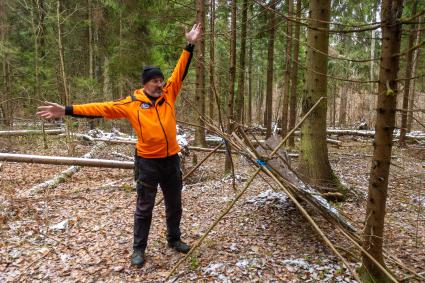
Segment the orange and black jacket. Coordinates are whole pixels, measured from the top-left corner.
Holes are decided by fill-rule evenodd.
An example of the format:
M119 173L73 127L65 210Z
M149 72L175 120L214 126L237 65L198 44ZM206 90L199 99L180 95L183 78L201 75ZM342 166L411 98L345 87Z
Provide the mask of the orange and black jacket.
M142 89L135 90L133 94L123 99L116 101L67 106L64 114L76 117L89 117L87 118L101 117L109 119L124 118L128 119L132 126L135 130L138 138L138 142L136 146L137 155L146 158L164 158L178 153L180 148L177 142L176 131L176 119L174 107L177 96L182 86L183 81L188 71L193 51L193 45L188 45L183 51L171 76L167 81L162 94L154 103L147 97Z

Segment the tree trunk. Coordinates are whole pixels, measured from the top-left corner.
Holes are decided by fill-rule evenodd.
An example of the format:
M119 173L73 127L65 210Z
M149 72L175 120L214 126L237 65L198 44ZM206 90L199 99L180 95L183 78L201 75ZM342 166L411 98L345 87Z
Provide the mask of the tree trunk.
M258 124L262 124L265 125L264 115L263 111L264 89L264 85L263 80L261 77L258 79L257 80L258 84L256 100L256 106L257 104L256 110L257 108L256 115L256 119Z
M58 0L57 3L57 25L58 47L60 63L60 70L62 78L64 94L63 99L63 103L66 105L70 105L70 100L68 92L68 86L66 74L65 69L64 57L64 53L62 41L62 37L61 16L61 4L60 0Z
M110 77L109 66L109 60L107 56L105 55L104 61L103 74L103 99L106 101L110 101L114 99L113 97L111 81Z
M31 23L33 39L34 49L34 78L35 82L34 89L34 96L36 99L40 99L40 92L39 71L40 69L39 64L40 60L39 59L39 37L38 39L39 33L39 22L35 10L39 11L38 1L35 1L35 6L31 6Z
M285 137L288 131L288 113L289 99L291 88L292 81L291 83L292 72L291 68L292 64L292 23L291 21L287 21L287 28L286 32L288 36L286 39L287 44L286 45L285 56L286 60L285 64L286 68L284 76L284 88L283 95L282 112L281 129L282 127L281 133L282 137ZM288 0L288 15L292 17L293 9L293 0Z
M244 99L245 91L245 69L246 49L247 19L248 5L247 0L243 0L242 11L241 35L240 44L240 51L239 68L238 91L236 99L236 112L235 119L237 122L242 124Z
M388 184L388 180L391 157L393 131L395 123L395 113L397 93L397 75L399 68L399 56L393 56L400 52L401 29L400 18L402 14L403 4L403 0L383 0L381 9L382 49L380 64L376 124L374 143L374 149L369 182L367 207L365 220L366 224L364 230L363 246L367 252L371 254L380 264L384 264L382 249L383 242L384 222ZM383 273L367 256L363 255L362 260L363 265L362 269L365 280L377 282L385 282L390 281Z
M202 36L195 46L196 50L197 57L196 64L196 81L195 100L195 104L202 115L205 115L205 40L203 36ZM197 117L197 123L202 127L197 127L195 133L195 144L201 146L205 146L205 136L204 123L201 117ZM196 22L200 23L203 28L205 27L205 0L196 0Z
M268 56L267 77L266 98L266 102L265 109L266 107L265 116L265 125L267 129L266 134L266 138L270 137L272 133L272 128L273 90L273 73L274 47L275 35L276 17L274 12L269 12L270 17L268 29L269 36L268 45ZM272 10L275 10L276 4L276 0L271 0L269 5Z
M302 113L307 113L310 108L322 97L327 97L327 65L328 57L327 55L329 43L329 33L328 33L330 17L330 0L310 1L309 13L310 17L308 23L312 28L308 30L307 41L312 48L307 48L307 55L306 60L307 68L305 76L305 86L302 105ZM311 184L336 187L343 193L342 187L332 170L328 158L328 150L326 142L326 126L327 104L324 100L316 109L305 121L301 129L300 160L300 171L303 175Z
M407 79L404 84L404 88L402 105L401 120L400 130L399 145L404 147L406 144L407 120L407 111L406 111L409 107L409 98L410 88L412 81ZM416 32L412 32L409 34L408 45L408 51L406 61L405 78L409 78L412 76L413 64L413 56L414 50L411 50L414 44L416 37ZM412 16L416 14L418 1L417 0L413 2L412 10L411 12ZM417 26L416 24L412 24L411 27L412 30L415 30Z
M409 109L407 123L407 131L410 132L412 128L413 114L413 106L415 103L415 93L416 95L415 88L415 81L414 79L412 83L411 94L409 95L410 99L409 104ZM419 48L414 51L413 60L412 73L412 77L416 76L418 57L420 52ZM421 36L421 30L419 29L416 33L416 39L415 46L419 45L420 40ZM422 21L423 17L421 17L417 20L420 22Z
M5 51L3 55L2 66L3 87L2 94L0 97L1 101L0 105L2 114L2 121L5 126L10 128L12 123L10 105L11 105L8 101L12 96L12 90L10 74L10 65L8 59L8 55ZM8 26L7 7L5 1L0 1L0 36L1 42L6 42L7 38L8 30Z
M215 0L211 0L210 3L210 46L209 51L210 55L209 72L209 81L210 85L209 90L209 117L214 120L214 105L215 97L213 88L215 85L215 70L214 66L215 62Z
M89 60L89 77L90 79L94 79L94 60L93 41L93 33L92 6L92 0L87 0L88 9L87 12L88 19L87 17L88 25L88 44L89 48L88 52Z
M347 117L346 119L347 113L347 100L348 84L346 81L341 88L340 95L340 99L339 126L342 128L346 127L346 123Z
M289 128L290 130L294 128L296 121L296 108L297 96L298 74L299 51L300 47L299 41L300 39L300 24L298 21L295 25L295 34L293 60L294 60L291 71L291 89L289 106ZM297 0L296 13L296 18L301 18L301 0ZM293 146L295 145L294 141L294 137L295 136L291 135L288 140L288 145Z
M371 83L370 86L370 93L372 97L372 99L368 98L370 97L369 95L367 99L369 103L367 103L367 107L368 107L367 111L368 115L368 123L371 124L374 119L374 115L373 115L376 103L375 95L376 91L376 87L375 83ZM376 40L375 38L377 33L374 29L371 32L370 58L372 59L375 58ZM372 81L376 80L375 79L375 61L371 59L370 63L370 70L369 79ZM376 22L376 13L378 9L378 2L376 2L376 3L372 8L372 22Z
M230 61L229 74L230 78L229 79L229 94L227 103L228 115L228 126L227 131L230 135L233 131L234 127L234 95L235 89L236 67L236 19L237 5L236 0L232 0L231 9L231 27L230 50ZM231 156L227 155L225 162L225 172L229 174L231 167L231 159L230 161Z
M249 44L248 67L248 102L246 116L248 126L252 126L252 104L253 86L252 82L253 78L252 72L253 56L253 52L252 39L250 36L249 40ZM249 5L249 12L250 18L253 14L253 5L251 2ZM252 26L251 22L250 25L250 31L252 27Z

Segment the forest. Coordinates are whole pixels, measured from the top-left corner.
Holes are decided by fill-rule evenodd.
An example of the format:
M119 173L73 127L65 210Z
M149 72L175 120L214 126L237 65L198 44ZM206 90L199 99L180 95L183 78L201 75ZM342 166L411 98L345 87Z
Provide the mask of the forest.
M425 282L425 55L425 0L342 1L338 0L77 0L0 0L0 282L76 281L138 282ZM168 106L172 109L173 133L180 148L181 194L182 212L180 237L191 246L186 255L169 248L169 203L161 182L155 199L144 266L140 267L131 264L135 210L141 184L140 145L166 146L166 158L171 147L158 110ZM78 117L78 105L137 103L139 90L148 100L139 106L136 125L129 119L110 119L111 115L92 115L90 119ZM144 66L159 66L165 79L161 96L152 100L145 77ZM138 118L143 108L156 109L160 127L151 136L164 135L166 143L159 145L147 139L149 128ZM65 106L60 117L47 119L35 113L47 102ZM176 101L169 105L167 88L178 78L183 82ZM193 46L187 35L199 22L202 31ZM184 58L190 62L182 76L179 66Z

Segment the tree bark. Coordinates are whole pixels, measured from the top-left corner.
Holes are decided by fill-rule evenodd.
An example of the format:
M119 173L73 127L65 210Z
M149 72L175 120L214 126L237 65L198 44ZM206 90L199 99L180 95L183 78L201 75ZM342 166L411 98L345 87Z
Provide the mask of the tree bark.
M412 76L413 64L413 56L414 50L411 50L414 44L416 37L416 32L412 32L409 34L408 45L408 50L406 58L405 78L409 78ZM407 117L408 113L405 111L401 111L401 122L400 129L399 146L405 146L406 144L407 121ZM402 109L409 109L409 97L412 81L407 79L405 82L404 88L402 105ZM418 1L417 0L413 2L411 14L412 16L416 14ZM417 26L416 24L412 24L411 27L412 30L415 30Z
M236 99L236 111L235 119L238 123L242 123L243 117L243 110L245 90L245 72L246 50L246 44L247 24L248 0L243 0L242 9L241 37L240 40L240 51L239 68L238 91Z
M368 193L368 197L363 238L363 246L367 252L371 254L380 264L384 265L382 246L383 242L384 223L388 185L388 180L391 157L393 132L395 124L395 113L397 93L397 75L399 68L399 56L393 56L400 52L401 29L400 18L402 14L403 4L403 0L383 0L381 9L382 49L380 64L378 91L378 97L376 117L376 132L374 140L374 149L370 174ZM362 267L364 278L378 282L386 282L390 280L387 277L367 256L363 255L362 260Z
M282 131L281 132L282 137L285 137L288 131L288 114L289 98L291 89L292 65L292 30L293 30L291 21L287 21L287 28L286 32L288 36L286 39L287 44L286 45L285 56L286 60L285 64L286 68L284 76L284 87L283 96L281 124ZM288 15L292 17L293 9L293 0L288 0Z
M57 0L57 5L56 9L57 17L57 32L58 44L58 48L60 63L60 69L63 85L64 94L63 99L63 103L66 105L70 105L70 100L68 90L68 84L65 70L64 55L64 51L62 41L62 36L61 15L61 4L60 0Z
M197 57L196 64L196 81L195 100L195 104L202 115L205 115L205 40L203 36L202 36L195 46L196 50ZM196 0L196 20L198 24L199 22L204 29L205 26L205 0ZM198 127L195 132L195 142L197 145L204 146L205 144L205 136L204 123L201 117L197 117L197 123L202 127Z
M10 74L10 66L8 58L8 54L6 51L3 55L2 65L3 89L1 97L0 95L1 101L0 107L1 109L3 126L10 127L12 123L12 114L10 108L10 104L7 100L12 97L12 88ZM2 42L6 43L7 39L8 29L8 20L6 1L0 1L0 38Z
M300 36L300 24L298 21L295 25L295 35L293 59L294 60L291 71L291 89L289 106L289 130L293 129L295 125L296 121L296 111L298 76L298 68L299 56L300 42L299 44ZM297 0L296 13L296 18L301 18L301 0ZM288 145L293 146L295 145L294 141L294 137L295 136L291 135L288 140Z
M231 9L231 29L230 48L230 52L229 83L229 94L227 103L228 115L228 126L227 130L228 134L232 134L234 127L234 99L235 89L236 67L236 21L237 5L236 0L232 0ZM225 172L229 174L231 167L231 159L230 161L231 156L227 155L225 162Z
M312 28L308 30L307 41L309 46L314 48L307 48L307 55L306 60L307 68L305 76L305 86L302 105L302 113L306 113L321 97L327 97L327 68L328 56L323 54L328 54L329 38L329 32L330 10L331 0L310 1L309 14L310 14L308 23ZM323 102L316 109L306 120L301 129L300 160L299 168L301 173L311 184L335 187L344 193L343 189L337 178L331 168L328 157L328 150L326 142L326 125L327 103Z
M415 95L416 97L415 86L416 80L413 80L412 84L411 93L409 96L410 97L409 106L409 110L407 122L407 131L410 132L412 128L413 114L413 106L415 103ZM412 59L413 63L412 70L413 68L412 77L416 76L418 58L419 58L420 49L419 48L414 51L413 60ZM421 30L418 30L417 32L415 46L419 45L420 40L421 36ZM420 17L418 21L421 22L423 18L424 17Z
M267 78L267 85L266 89L265 122L266 130L267 128L266 134L266 138L270 137L272 133L272 123L273 101L273 76L274 72L273 68L274 58L274 47L275 35L276 17L274 12L269 12L270 19L269 20L268 31L269 35L268 46L268 55ZM271 0L269 5L272 10L275 10L276 4L276 0Z
M215 97L213 88L215 85L215 67L214 69L215 61L215 0L211 0L210 3L210 45L209 52L210 56L209 71L209 84L210 82L209 91L209 117L214 120L214 105Z
M340 89L340 101L339 122L338 120L339 127L343 128L346 127L347 120L346 115L347 117L347 106L348 84L349 83L345 82Z

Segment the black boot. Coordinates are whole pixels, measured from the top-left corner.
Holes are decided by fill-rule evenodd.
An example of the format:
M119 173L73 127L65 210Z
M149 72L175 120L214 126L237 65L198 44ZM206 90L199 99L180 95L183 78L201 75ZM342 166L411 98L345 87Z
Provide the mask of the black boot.
M178 241L168 242L168 246L172 248L181 253L185 253L185 254L189 252L190 250L190 246L180 240L176 240Z
M137 266L142 266L144 264L145 260L145 256L144 251L139 250L135 250L132 255L131 260L131 264Z

